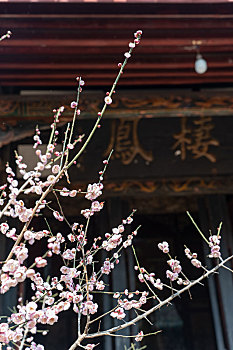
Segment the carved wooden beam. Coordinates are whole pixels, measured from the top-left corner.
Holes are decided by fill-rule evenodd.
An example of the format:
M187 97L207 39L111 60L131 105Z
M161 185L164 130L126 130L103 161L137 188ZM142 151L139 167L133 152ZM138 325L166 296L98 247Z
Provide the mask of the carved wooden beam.
M232 117L233 105L233 97L230 93L226 94L216 92L211 94L203 92L198 93L192 92L192 93L181 91L175 94L152 91L145 91L125 92L119 91L116 95L112 104L105 115L104 119L115 118L128 118L143 117L148 118L171 117L180 117L184 116L191 117L195 117L201 114L206 116L219 117L227 116ZM55 95L19 96L0 96L0 121L9 124L31 120L35 120L48 123L52 120L53 115L52 110L62 105L66 106L62 119L64 121L71 120L73 111L70 107L70 103L76 97L71 93L65 91L63 95ZM79 119L91 119L95 118L102 105L104 97L104 93L100 91L94 92L85 92L81 98L81 102L80 107L82 112ZM76 86L74 80L73 86Z

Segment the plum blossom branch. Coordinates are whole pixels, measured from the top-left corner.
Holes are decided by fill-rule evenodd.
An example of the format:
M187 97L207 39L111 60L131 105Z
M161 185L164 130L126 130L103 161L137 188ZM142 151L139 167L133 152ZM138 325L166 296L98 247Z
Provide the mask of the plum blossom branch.
M115 90L116 86L127 63L136 44L139 44L141 39L142 31L138 30L135 34L135 38L134 43L130 43L129 45L130 47L129 51L125 53L125 58L123 64L118 65L120 68L119 72L114 82L110 91L106 97L105 98L105 102L101 112L98 113L98 117L96 122L93 128L83 146L77 154L70 162L67 166L67 169L76 161L83 152L87 146L93 135L98 127L100 121L103 116L106 109L108 105L112 103L112 101L111 97Z
M179 296L203 280L208 277L215 272L221 267L222 267L229 261L233 258L233 254L224 260L216 266L197 279L191 282L180 290L169 297L163 301L162 301L147 311L146 311L142 314L127 322L118 326L116 326L105 331L103 331L86 335L86 338L93 338L108 335L111 333L114 333L121 330L133 325L145 317L146 317L157 310L164 306L168 304L175 298Z
M13 250L18 246L22 239L25 232L29 226L35 214L42 202L52 190L54 186L59 180L67 171L81 155L84 151L92 138L106 109L109 104L111 103L110 100L106 100L101 112L99 112L97 120L87 139L81 148L78 152L69 163L64 165L47 189L42 193L41 197L38 201L34 208L31 216L24 226L22 230L18 236L16 241L6 260L9 261L13 255ZM125 67L135 45L135 44L139 44L141 38L142 32L138 30L135 35L134 45L129 44L130 48L129 51L125 55L125 59L123 63L120 67L119 72L114 82L111 90L108 96L110 99L119 80L124 68ZM80 90L78 89L78 95ZM79 82L80 85L81 78Z

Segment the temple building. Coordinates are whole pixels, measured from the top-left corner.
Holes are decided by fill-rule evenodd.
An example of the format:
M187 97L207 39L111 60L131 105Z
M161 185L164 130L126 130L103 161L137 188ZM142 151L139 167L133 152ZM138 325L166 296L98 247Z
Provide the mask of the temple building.
M104 161L114 149L104 180L103 198L105 205L103 212L94 218L90 230L90 235L104 234L136 208L135 226L142 225L135 241L139 258L145 266L164 277L166 269L166 260L156 246L161 241L168 241L175 256L181 259L192 279L198 276L198 271L192 271L183 253L184 245L192 247L209 268L208 249L186 212L190 212L202 231L208 236L210 230L214 234L222 221L222 253L225 257L233 252L233 50L233 3L229 0L195 0L48 0L0 1L0 36L11 30L11 38L0 41L0 169L3 180L7 160L14 165L15 149L33 168L34 164L33 136L38 125L45 144L53 118L53 109L62 106L66 107L60 119L60 134L65 133L67 122L72 121L73 111L69 104L76 98L77 86L76 77L81 77L85 82L80 98L80 112L75 129L75 135L83 134L87 137L103 105L106 94L111 88L135 30L142 30L143 34L140 44L136 46L115 89L112 103L108 106L99 127L85 151L69 173L72 188L84 190L89 183L96 182ZM124 335L135 334L135 329L143 329L144 333L162 330L160 334L145 338L141 344L148 350L233 350L233 280L230 271L221 270L219 274L191 290L192 300L189 293L153 315L135 328L125 331ZM51 328L51 334L41 339L46 349L67 350L76 336L76 318L68 313L64 321ZM134 289L138 282L133 275L134 259L132 254L126 252L122 257L118 268L109 282L113 289ZM106 337L99 348L103 350L130 350L131 338ZM76 199L72 202L64 198L64 210L68 217L80 220L80 210L85 207L84 199ZM0 307L2 313L7 313L8 307L19 296L27 296L27 288L20 287L1 298ZM2 260L9 249L9 242L1 238L0 251ZM105 311L111 306L105 297L100 301ZM108 319L100 326L105 329L115 323ZM56 274L57 266L47 266L51 275ZM43 242L33 250L43 250ZM41 225L39 217L35 225Z

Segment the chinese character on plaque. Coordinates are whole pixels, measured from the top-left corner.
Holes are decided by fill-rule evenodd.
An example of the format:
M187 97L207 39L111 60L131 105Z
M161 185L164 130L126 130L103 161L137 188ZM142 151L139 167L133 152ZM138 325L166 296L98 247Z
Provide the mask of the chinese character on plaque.
M201 116L194 119L192 124L187 125L187 117L181 117L180 132L173 135L173 138L176 140L172 148L172 149L176 151L175 154L179 154L182 160L185 160L188 152L192 152L191 153L193 159L198 159L203 157L207 159L211 162L216 162L216 157L213 152L212 146L219 146L219 141L212 136L210 132L214 129L214 125L211 117Z
M146 151L142 146L139 141L138 134L138 126L139 118L135 118L133 119L120 119L118 123L117 119L112 121L111 130L111 136L109 144L106 151L105 150L104 156L108 156L112 149L114 149L113 157L119 159L125 165L132 163L132 162L138 154L147 162L153 162L153 156L152 151Z

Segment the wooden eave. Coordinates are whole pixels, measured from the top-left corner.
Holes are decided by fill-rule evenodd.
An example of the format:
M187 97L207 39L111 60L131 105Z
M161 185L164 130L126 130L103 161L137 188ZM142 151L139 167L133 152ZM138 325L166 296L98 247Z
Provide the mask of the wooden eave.
M12 38L2 41L0 45L0 86L4 87L21 89L36 88L70 88L74 86L76 76L81 75L89 87L110 86L117 72L117 63L122 62L124 53L127 49L129 41L133 39L133 32L138 29L143 29L143 38L140 45L136 49L120 82L120 86L134 87L149 86L147 87L213 84L226 84L231 85L233 81L233 5L229 2L223 1L204 3L186 1L178 2L161 1L157 3L138 3L134 2L120 3L86 3L79 1L63 3L44 2L39 3L19 2L1 2L0 13L0 33L4 34L7 30L12 30ZM196 50L192 44L200 41L200 52L208 63L208 71L202 75L198 75L194 70Z

